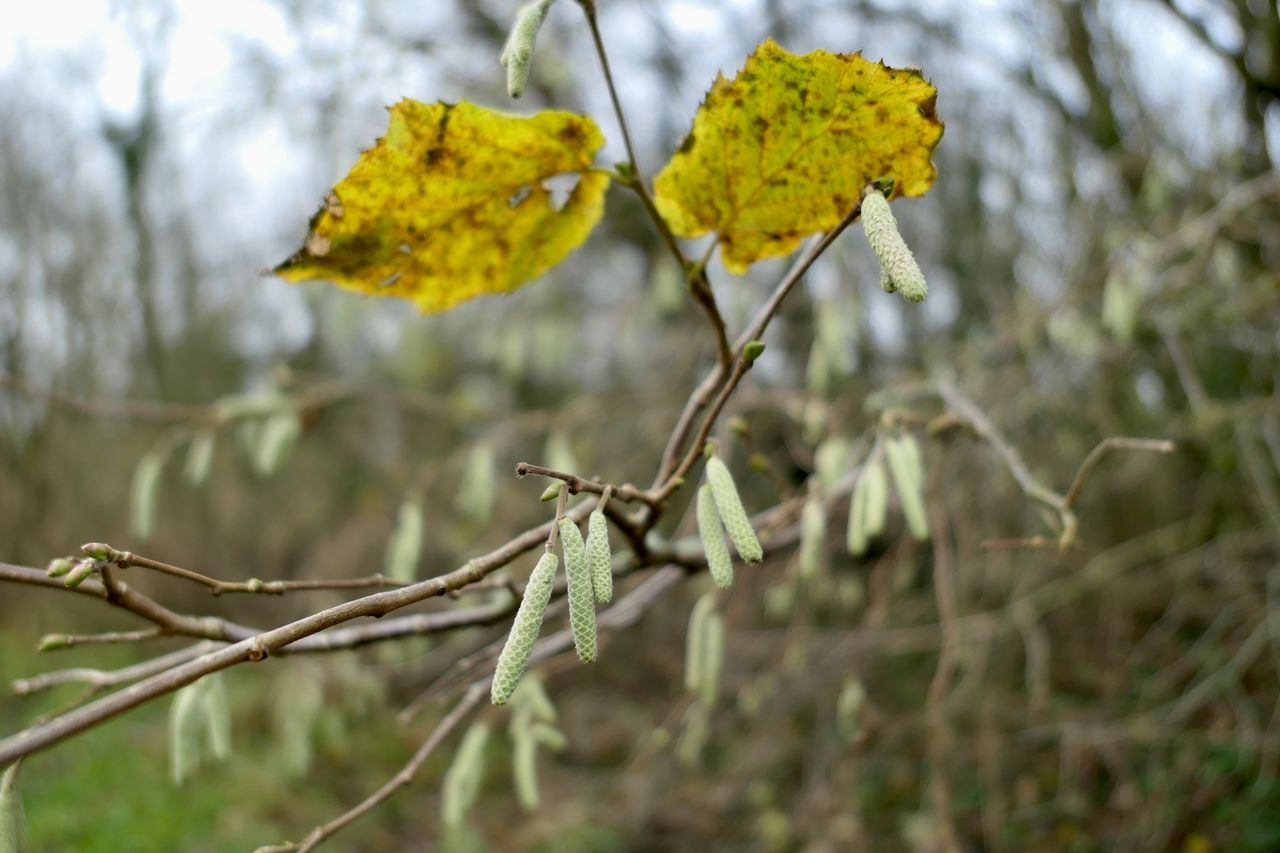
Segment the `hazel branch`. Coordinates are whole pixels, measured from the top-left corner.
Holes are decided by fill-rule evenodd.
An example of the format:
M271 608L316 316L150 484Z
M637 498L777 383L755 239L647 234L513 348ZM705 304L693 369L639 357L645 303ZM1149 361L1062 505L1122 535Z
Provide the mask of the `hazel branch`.
M222 581L191 570L169 564L128 551L122 551L104 543L86 543L81 549L88 555L123 569L139 567L186 580L208 588L215 597L227 593L241 593L281 595L291 591L319 590L358 589L407 586L406 582L393 580L380 574L359 578L284 580L263 581L255 577L243 582Z

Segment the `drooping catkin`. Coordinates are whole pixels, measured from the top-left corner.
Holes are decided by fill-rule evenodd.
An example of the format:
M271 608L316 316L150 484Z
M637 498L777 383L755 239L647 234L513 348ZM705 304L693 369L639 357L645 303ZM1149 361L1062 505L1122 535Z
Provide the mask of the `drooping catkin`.
M762 548L743 505L729 469L719 457L712 456L706 462L706 473L713 497L722 522L735 548L744 561L750 564L760 563L763 558Z
M888 439L886 443L886 451L890 470L908 528L915 538L922 541L928 538L929 532L924 503L923 489L924 485L923 470L919 446L914 437L908 433Z
M696 509L697 523L710 574L718 587L726 589L732 584L733 576L732 560L724 537L724 528L710 486L704 484L698 491Z
M201 738L205 727L206 713L203 701L203 687L197 682L182 688L176 692L172 701L168 722L170 769L171 780L180 786L200 764Z
M422 503L417 497L409 496L402 501L398 513L397 525L388 542L384 560L384 574L392 580L407 583L413 582L416 578L423 544L424 526L424 511Z
M468 456L460 479L459 488L455 498L455 506L463 516L478 524L487 524L491 518L494 501L494 449L488 442L480 442L473 446Z
M588 521L588 534L585 544L587 558L595 599L598 604L605 604L611 600L613 591L612 558L609 542L607 521L602 510L597 509L590 514Z
M698 668L702 701L709 707L713 706L718 695L721 675L723 669L725 646L725 629L723 619L718 613L712 612L708 616L703 627L704 637L702 643L702 659Z
M184 466L184 478L189 485L197 487L203 484L207 478L210 470L214 448L215 434L211 429L202 429L193 436L189 444Z
M232 723L229 703L222 673L213 673L201 679L204 686L202 699L207 728L208 744L211 755L218 761L223 761L230 757L231 749L231 727Z
M21 794L17 783L21 762L14 762L7 767L0 778L0 853L26 853L25 818Z
M540 797L536 764L537 741L532 732L532 725L526 719L512 728L513 743L512 764L513 781L519 803L527 811L533 811L540 805Z
M507 68L507 82L509 95L514 98L518 98L522 95L529 76L532 56L537 36L549 8L556 0L536 0L520 8L506 44L500 56L500 63Z
M576 523L567 516L559 520L559 528L568 584L567 591L571 629L577 654L583 663L592 663L598 654L593 582L583 539Z
M862 682L856 677L846 681L837 699L836 716L837 731L846 742L852 742L858 739L860 732L861 717L866 697L866 691Z
M900 291L905 298L916 302L923 301L927 295L927 287L923 274L901 235L887 200L879 191L871 190L864 196L861 211L864 232L881 265L881 287L889 292Z
M443 822L450 827L462 824L478 795L484 772L483 753L489 737L489 727L486 723L476 722L468 729L443 780L441 805Z
M702 668L705 656L706 628L707 621L714 612L715 603L713 594L708 593L699 598L692 609L688 625L686 637L685 686L690 693L697 693L703 681Z
M883 465L877 457L866 462L855 486L850 508L847 536L847 550L850 555L859 556L865 553L870 540L882 532L887 509L888 485Z
M538 561L526 585L524 595L513 622L510 633L497 662L491 690L491 699L494 705L503 705L508 701L524 673L540 630L545 611L549 603L559 561L553 552L546 551Z
M167 452L153 449L140 458L135 467L131 483L130 511L131 529L137 539L144 542L150 539L154 528L157 502L157 493L161 472L167 457Z
M826 529L826 515L820 497L815 494L807 499L801 513L799 555L799 573L801 577L811 578L817 574L821 566Z

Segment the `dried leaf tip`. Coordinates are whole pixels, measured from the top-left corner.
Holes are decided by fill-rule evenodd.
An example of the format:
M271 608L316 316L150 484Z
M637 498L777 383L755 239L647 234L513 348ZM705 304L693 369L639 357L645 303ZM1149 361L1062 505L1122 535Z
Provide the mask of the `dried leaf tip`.
M864 198L861 210L861 217L865 234L880 263L881 271L880 284L886 292L901 292L904 297L915 302L923 301L927 295L927 285L922 272L900 233L886 197L877 189L869 189Z

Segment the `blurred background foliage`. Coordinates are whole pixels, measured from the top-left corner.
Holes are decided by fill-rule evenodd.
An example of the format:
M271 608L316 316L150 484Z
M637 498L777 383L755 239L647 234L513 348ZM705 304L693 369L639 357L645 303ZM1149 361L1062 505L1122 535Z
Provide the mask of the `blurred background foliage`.
M922 310L879 292L874 261L853 228L819 264L770 332L768 352L728 411L750 424L750 441L723 434L751 510L804 487L819 442L839 437L864 456L884 405L931 417L943 411L929 382L950 375L1048 484L1062 491L1091 447L1108 434L1173 438L1176 453L1108 456L1081 495L1081 548L1068 552L982 548L983 542L1045 533L1041 519L988 445L954 429L924 441L931 507L951 532L941 543L914 543L896 524L865 558L846 557L836 515L820 576L802 582L787 559L741 572L726 607L727 653L720 697L700 744L688 745L681 671L684 626L703 577L606 644L601 664L545 668L569 748L541 758L542 808L517 815L504 737L494 737L471 838L507 850L940 850L950 831L966 850L1273 850L1280 847L1280 246L1280 17L1275 0L1003 0L960 2L600 0L602 24L648 175L678 143L717 68L730 74L766 35L797 52L819 47L923 67L940 91L939 181L929 195L894 207L932 285ZM684 397L713 357L702 323L633 197L615 189L604 226L564 264L522 291L423 319L409 306L259 276L295 249L322 195L385 127L384 108L403 96L508 106L498 55L515 3L251 0L214 4L138 0L108 4L43 3L17 13L0 46L0 559L37 566L87 540L102 540L229 579L361 576L380 570L402 500L421 499L427 517L419 576L441 573L547 516L537 485L505 476L520 459L646 484ZM299 835L365 795L395 771L441 711L435 704L404 728L394 715L455 659L502 636L502 625L320 659L277 660L228 672L236 741L231 763L204 768L180 790L168 782L163 706L148 707L28 762L23 775L33 849L235 850ZM78 649L35 657L42 633L138 627L95 603L13 586L0 594L0 673L6 680L63 665L119 666L170 646ZM548 105L592 113L610 138L606 163L623 155L582 17L568 1L551 14L520 111ZM333 850L416 848L439 835L439 783L455 739L417 783L329 844ZM176 608L273 626L339 600L335 592L219 600L168 579L131 574L128 580ZM713 264L711 278L732 329L739 329L783 268L766 262L737 280ZM928 713L942 635L933 578L941 561L955 577L954 678ZM144 544L130 527L130 481L146 454L166 460L156 483L154 533ZM6 734L75 695L0 696ZM184 484L183 461L194 436L214 440L208 480ZM934 808L938 784L951 802L949 822Z

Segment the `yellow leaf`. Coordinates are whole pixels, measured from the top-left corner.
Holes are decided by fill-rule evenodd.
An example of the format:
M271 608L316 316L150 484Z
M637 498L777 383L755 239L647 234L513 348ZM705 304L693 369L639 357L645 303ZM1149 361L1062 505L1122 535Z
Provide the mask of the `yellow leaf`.
M675 233L686 238L717 231L725 268L740 274L754 261L790 253L806 235L833 228L854 208L870 180L892 176L895 195L921 196L937 175L930 156L944 130L935 113L936 89L916 70L899 70L865 60L858 54L834 54L820 50L798 57L768 39L751 54L742 70L731 82L719 75L695 117L691 133L655 181L656 205Z
M601 216L609 175L590 166L604 138L592 119L561 111L547 111L525 118L468 104L424 103L406 99L391 108L387 134L362 156L313 218L304 247L273 271L290 282L323 278L357 291L413 299L424 312L444 310L478 295L511 291L555 265L584 241ZM546 180L565 173L577 173L579 181L562 206L558 206Z

